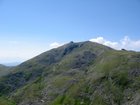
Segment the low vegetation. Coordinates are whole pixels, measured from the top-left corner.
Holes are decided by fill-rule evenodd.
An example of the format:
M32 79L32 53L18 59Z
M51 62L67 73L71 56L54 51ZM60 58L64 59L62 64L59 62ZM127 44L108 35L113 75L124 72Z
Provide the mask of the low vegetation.
M27 61L13 69L11 73L4 76L0 78L0 105L138 105L140 98L140 53L131 51L122 50L118 51L102 45L95 43L90 42L83 42L77 43L71 42L65 45L55 49L51 50L40 55L28 61Z

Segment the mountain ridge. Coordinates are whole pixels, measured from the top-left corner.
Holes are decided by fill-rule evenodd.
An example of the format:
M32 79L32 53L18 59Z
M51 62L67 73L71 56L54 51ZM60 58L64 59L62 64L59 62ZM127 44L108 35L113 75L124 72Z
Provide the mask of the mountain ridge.
M140 99L139 89L140 85L139 79L140 73L140 53L138 52L119 50L115 50L109 47L96 43L91 42L87 41L85 42L79 42L77 43L71 42L62 46L43 53L21 64L14 68L11 73L1 78L0 79L0 89L1 97L7 97L2 100L9 100L9 104L3 104L6 105L30 105L28 104L35 105L69 105L130 105L132 104L137 105Z

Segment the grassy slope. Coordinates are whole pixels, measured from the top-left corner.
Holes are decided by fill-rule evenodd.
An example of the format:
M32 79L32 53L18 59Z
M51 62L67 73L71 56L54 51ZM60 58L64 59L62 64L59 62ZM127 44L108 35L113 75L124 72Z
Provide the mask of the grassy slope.
M140 53L135 52L121 51L116 51L104 46L97 44L89 42L81 43L76 44L72 43L50 51L39 56L31 60L24 63L18 67L17 67L15 71L12 75L8 76L1 80L0 85L1 90L1 94L5 94L7 98L7 96L16 103L20 105L22 104L26 105L32 103L36 105L96 105L127 105L132 104L136 105L137 101L136 99L135 101L136 93L139 98L140 79L139 74L140 76ZM9 84L4 84L5 80L6 79ZM12 78L12 81L7 80L7 78ZM3 105L9 105L8 103ZM7 90L5 87L8 87ZM1 87L5 86L4 88Z
M11 71L11 69L14 69L12 67L8 67L0 64L0 77L2 77L9 74ZM2 96L0 98L0 105L15 105L15 103L7 98Z
M62 95L59 95L55 100L53 104L55 105L62 104L67 105L68 103L71 105L81 105L79 104L87 105L91 104L92 105L116 105L114 104L120 105L124 104L130 101L130 103L132 102L135 95L137 92L139 95L140 81L139 73L140 67L140 58L139 60L140 54L138 53L130 52L116 51L112 51L107 53L100 58L95 63L95 64L88 68L88 70L85 75L84 77L82 74L82 81L79 81L79 84L77 83L71 87L73 89L69 91ZM72 95L71 94L72 91L74 91Z

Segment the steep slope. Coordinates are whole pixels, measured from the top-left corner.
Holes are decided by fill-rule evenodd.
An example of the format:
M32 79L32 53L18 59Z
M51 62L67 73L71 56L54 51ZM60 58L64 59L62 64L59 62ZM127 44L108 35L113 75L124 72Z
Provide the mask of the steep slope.
M71 42L65 45L55 49L53 49L38 56L16 67L12 73L0 79L0 87L1 99L9 103L5 103L2 105L133 105L138 105L140 101L140 95L139 91L140 87L140 53L136 52L124 51L117 51L105 46L95 43L86 41L88 42L84 42L76 43Z

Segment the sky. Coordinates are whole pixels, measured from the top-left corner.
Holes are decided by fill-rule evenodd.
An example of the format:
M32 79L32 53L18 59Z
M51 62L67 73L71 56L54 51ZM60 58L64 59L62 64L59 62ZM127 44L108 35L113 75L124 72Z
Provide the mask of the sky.
M140 0L0 0L0 63L2 64L14 62L22 62L27 60L39 54L52 48L55 48L71 41L79 42L82 41L87 41L87 40L100 43L111 47L117 49L126 48L124 49L140 51Z

